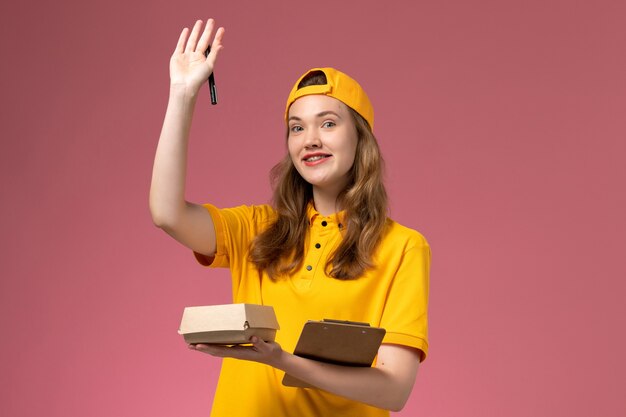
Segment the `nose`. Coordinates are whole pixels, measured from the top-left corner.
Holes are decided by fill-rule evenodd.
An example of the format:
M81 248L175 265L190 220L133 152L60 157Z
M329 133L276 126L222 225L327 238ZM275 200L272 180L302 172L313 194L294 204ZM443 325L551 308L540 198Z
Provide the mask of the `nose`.
M321 145L321 141L319 133L317 129L307 129L306 134L305 132L304 144L305 148L313 148L320 147Z

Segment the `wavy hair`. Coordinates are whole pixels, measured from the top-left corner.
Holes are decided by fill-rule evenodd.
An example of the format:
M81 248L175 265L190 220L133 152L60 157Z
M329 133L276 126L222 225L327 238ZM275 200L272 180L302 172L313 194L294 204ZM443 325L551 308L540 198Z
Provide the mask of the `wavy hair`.
M372 265L372 255L383 235L387 221L387 195L383 182L384 162L376 139L367 121L355 111L348 107L356 128L358 137L355 160L350 172L348 185L338 197L338 202L345 212L342 231L342 241L330 257L325 267L326 273L333 278L345 280L358 278ZM260 271L264 271L273 279L295 272L303 264L305 239L309 229L309 220L307 214L307 206L313 199L312 186L301 177L288 154L273 168L270 173L273 189L273 204L277 214L276 220L263 232L256 237L251 244L250 259ZM326 78L323 72L313 72L303 79L298 87L326 84Z

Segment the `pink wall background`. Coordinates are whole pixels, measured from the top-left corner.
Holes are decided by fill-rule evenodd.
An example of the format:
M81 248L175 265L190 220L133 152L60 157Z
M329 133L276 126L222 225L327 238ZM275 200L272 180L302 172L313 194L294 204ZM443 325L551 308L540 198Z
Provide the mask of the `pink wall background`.
M212 15L228 30L216 75L221 103L211 107L206 89L198 104L192 135L188 198L224 206L268 201L267 172L283 153L283 104L292 83L308 66L333 65L351 74L364 85L376 107L377 133L386 158L393 218L426 234L433 248L430 357L422 367L410 402L398 416L623 416L625 376L626 180L626 4L622 1L424 1L382 2L346 1L152 2L67 0L2 4L1 194L0 309L0 416L134 416L208 415L220 361L188 350L176 332L184 306L230 302L228 272L206 270L196 265L190 253L151 225L147 204L151 166L168 94L168 61L182 27Z

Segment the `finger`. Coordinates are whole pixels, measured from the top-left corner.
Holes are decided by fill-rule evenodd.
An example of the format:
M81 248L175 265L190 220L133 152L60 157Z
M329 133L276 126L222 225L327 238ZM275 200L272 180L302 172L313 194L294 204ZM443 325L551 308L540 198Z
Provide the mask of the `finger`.
M222 45L222 41L225 31L224 27L220 27L217 31L211 46L211 49L216 51L216 53L223 47Z
M197 45L196 50L197 51L204 53L208 46L214 27L215 23L213 19L208 19L205 27L201 37Z
M223 47L222 43L222 39L225 31L221 26L217 31L214 39L211 46L211 51L206 60L214 67L217 58L219 53Z
M261 353L262 354L266 354L270 352L271 350L271 345L263 340L255 336L253 336L250 340L253 345L253 349L257 352Z
M202 20L198 20L195 24L187 42L185 49L185 52L191 52L195 51L197 42L200 32L202 25Z
M241 358L245 356L245 352L246 348L239 346L229 346L206 344L197 344L195 349L202 352L218 357L228 357Z
M192 349L215 356L224 356L225 352L224 348L225 347L206 344L196 344Z
M186 40L189 32L189 28L184 28L181 33L179 37L177 45L175 51L175 53L182 53L184 50Z

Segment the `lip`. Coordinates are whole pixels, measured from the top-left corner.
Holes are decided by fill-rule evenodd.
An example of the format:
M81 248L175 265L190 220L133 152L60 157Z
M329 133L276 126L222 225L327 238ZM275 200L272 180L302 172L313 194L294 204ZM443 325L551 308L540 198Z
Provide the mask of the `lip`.
M311 153L305 154L302 158L302 162L307 166L314 166L325 162L330 158L332 157L332 154L320 152L315 152L317 153ZM323 157L319 159L314 161L307 161L307 159L317 156L321 156Z

